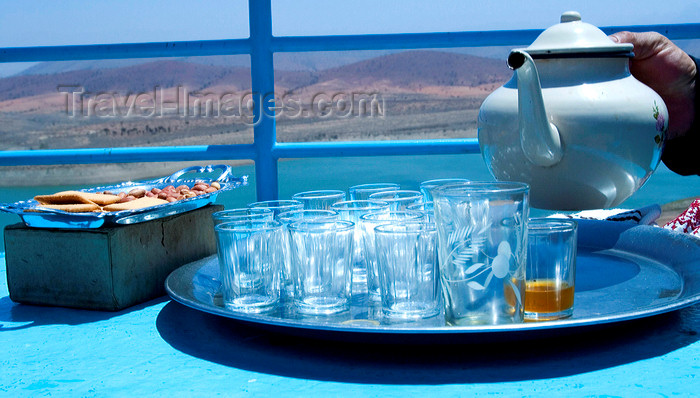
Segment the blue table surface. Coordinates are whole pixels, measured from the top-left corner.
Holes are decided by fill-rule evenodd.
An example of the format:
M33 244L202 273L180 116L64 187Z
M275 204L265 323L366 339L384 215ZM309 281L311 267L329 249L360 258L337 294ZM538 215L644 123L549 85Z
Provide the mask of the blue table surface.
M4 255L0 251L0 339L2 343L0 396L109 396L129 394L136 396L270 396L398 396L432 394L447 396L493 395L500 396L691 396L700 394L700 341L700 304L653 317L562 336L475 344L403 345L344 342L297 337L263 330L191 309L164 297L115 313L35 306L13 303L8 296Z

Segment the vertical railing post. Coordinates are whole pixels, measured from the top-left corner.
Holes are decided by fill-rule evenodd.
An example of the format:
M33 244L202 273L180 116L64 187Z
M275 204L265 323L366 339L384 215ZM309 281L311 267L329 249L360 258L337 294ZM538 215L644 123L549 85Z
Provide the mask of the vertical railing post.
M258 200L267 200L278 199L278 180L277 159L273 153L276 142L276 132L275 119L262 110L266 104L267 96L274 94L274 71L272 47L272 29L271 0L249 0L249 23L251 47L250 59L251 63L251 76L253 96L256 102L255 106L254 145L256 150L255 171L257 196Z

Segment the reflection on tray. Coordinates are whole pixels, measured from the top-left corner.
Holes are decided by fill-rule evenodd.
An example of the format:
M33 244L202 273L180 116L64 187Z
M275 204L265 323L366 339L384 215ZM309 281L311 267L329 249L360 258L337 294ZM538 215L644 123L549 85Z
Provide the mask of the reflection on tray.
M700 244L696 238L674 233L657 227L643 226L621 229L614 226L609 230L605 222L592 221L580 223L579 229L586 246L579 245L577 261L581 265L577 271L574 313L572 317L563 320L514 324L487 325L446 326L441 316L420 323L388 324L382 321L377 306L369 305L366 296L355 296L350 311L336 316L299 316L288 302L271 314L249 314L224 309L220 291L218 260L215 255L187 265L173 272L166 281L166 289L172 298L189 307L215 315L270 326L275 328L313 331L355 333L447 334L509 332L502 334L558 328L570 328L617 322L651 316L682 308L700 301L700 267L696 267L700 254ZM678 250L657 250L661 247L673 247Z
M630 260L617 256L616 258L616 267L604 270L600 270L600 264L605 264L610 256L604 252L592 253L589 256L579 257L577 260L577 266L576 291L581 292L591 290L596 290L622 283L635 277L640 272L640 268L638 264ZM599 277L601 272L605 274L604 278Z

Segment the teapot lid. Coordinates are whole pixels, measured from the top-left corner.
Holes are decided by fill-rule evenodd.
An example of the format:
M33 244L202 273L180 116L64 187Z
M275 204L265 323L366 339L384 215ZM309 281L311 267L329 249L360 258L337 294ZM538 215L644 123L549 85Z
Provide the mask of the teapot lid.
M568 11L561 15L560 23L550 27L540 34L536 40L524 50L534 58L539 58L548 56L555 57L569 55L590 56L594 55L609 56L633 56L631 43L615 43L601 30L595 26L581 21L581 15L575 11Z

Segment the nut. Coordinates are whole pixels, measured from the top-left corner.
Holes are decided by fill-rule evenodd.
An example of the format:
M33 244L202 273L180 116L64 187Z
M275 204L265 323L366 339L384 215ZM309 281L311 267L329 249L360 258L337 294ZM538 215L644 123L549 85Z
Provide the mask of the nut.
M131 195L126 195L128 196L125 196L119 200L119 203L124 203L135 200L137 198Z
M221 188L220 184L218 183L220 182L215 181L211 183L210 186L217 189L217 190Z
M147 194L146 193L145 189L139 188L134 188L128 192L128 195L132 196L136 198L140 198L145 196Z

